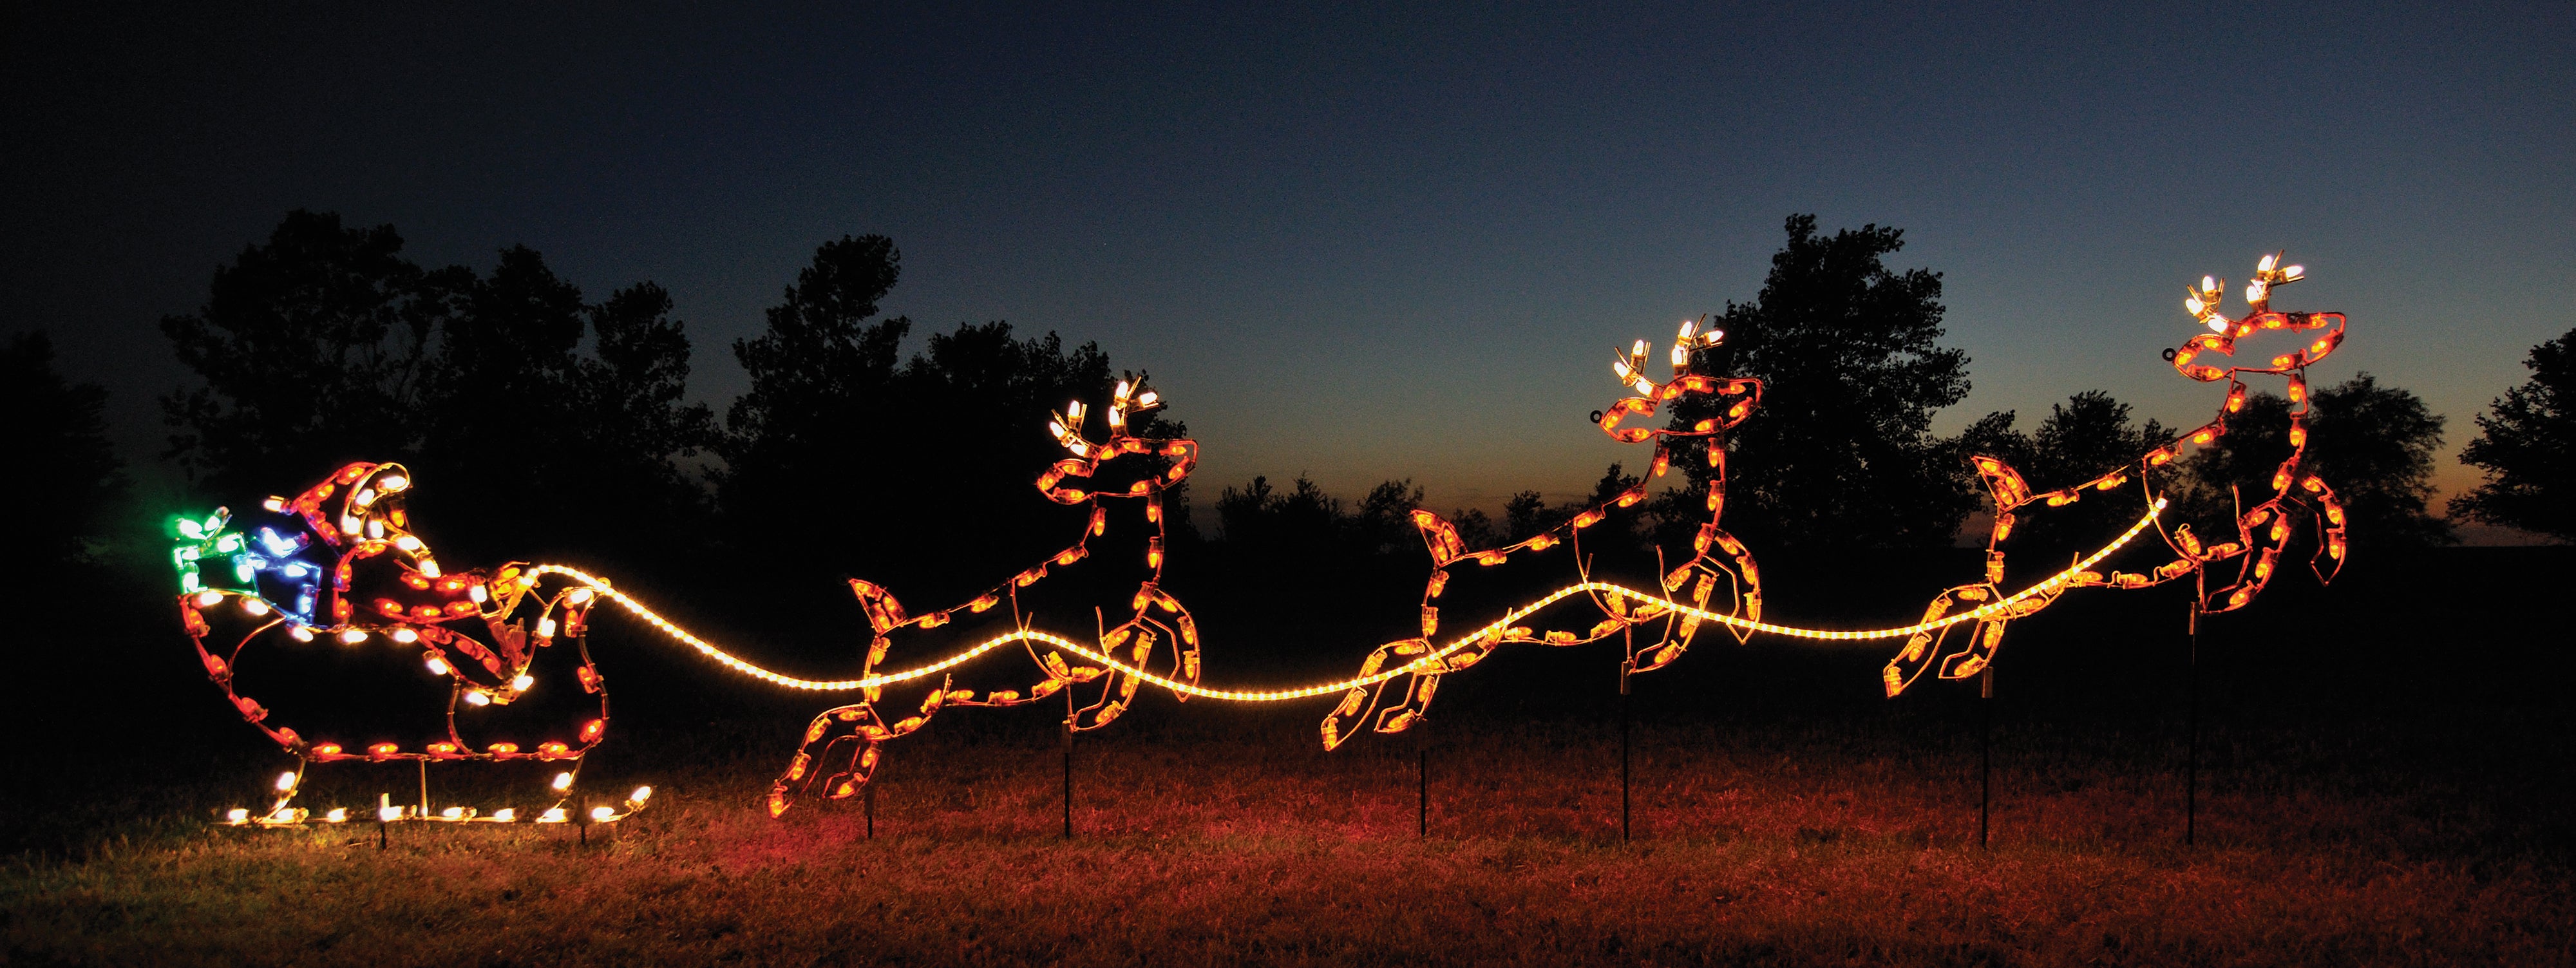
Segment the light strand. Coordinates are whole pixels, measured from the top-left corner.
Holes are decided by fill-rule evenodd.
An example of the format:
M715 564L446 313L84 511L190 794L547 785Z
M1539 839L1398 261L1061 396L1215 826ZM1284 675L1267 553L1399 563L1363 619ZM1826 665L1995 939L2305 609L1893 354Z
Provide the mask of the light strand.
M2059 590L2154 524L2168 502L2161 499L2115 540L2072 565L2013 594L1968 611L1902 627L1867 630L1824 630L1751 620L1698 608L1611 582L1587 581L1567 586L1508 612L1504 617L1404 665L1364 676L1284 689L1260 690L1213 688L1160 675L1068 638L1036 629L1012 630L922 666L850 679L808 679L777 672L747 660L662 617L639 600L595 576L569 566L542 564L532 569L539 574L553 574L588 587L656 629L730 669L773 684L806 691L847 692L917 680L949 670L1003 646L1024 642L1044 643L1153 685L1192 697L1241 702L1277 702L1311 698L1375 684L1426 669L1444 658L1508 628L1515 622L1569 597L1590 593L1612 595L1747 632L1823 641L1870 641L1906 637L1996 615L2029 598Z

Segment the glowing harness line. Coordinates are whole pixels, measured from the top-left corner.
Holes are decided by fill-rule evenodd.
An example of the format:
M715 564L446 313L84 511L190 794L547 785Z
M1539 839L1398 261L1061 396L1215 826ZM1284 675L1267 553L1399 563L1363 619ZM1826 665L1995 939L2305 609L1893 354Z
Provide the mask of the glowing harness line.
M1237 690L1209 688L1164 677L1109 656L1095 648L1048 632L1027 629L1009 632L932 663L905 670L846 680L810 680L773 672L738 657L672 623L599 578L565 565L537 565L533 574L558 574L592 589L669 636L732 669L780 686L811 691L844 692L918 679L948 670L1002 646L1024 641L1041 642L1163 688L1191 696L1227 701L1276 702L1334 694L1417 672L1481 640L1501 634L1515 622L1570 596L1599 592L1661 607L1671 613L1750 631L1825 641L1860 641L1901 638L2003 613L2019 602L2063 586L2126 544L2155 522L2168 502L2159 497L2144 515L2115 540L2066 569L2017 592L1971 610L1898 628L1848 631L1811 629L1754 621L1698 609L1620 585L1590 581L1564 587L1436 650L1398 667L1347 680L1280 690Z

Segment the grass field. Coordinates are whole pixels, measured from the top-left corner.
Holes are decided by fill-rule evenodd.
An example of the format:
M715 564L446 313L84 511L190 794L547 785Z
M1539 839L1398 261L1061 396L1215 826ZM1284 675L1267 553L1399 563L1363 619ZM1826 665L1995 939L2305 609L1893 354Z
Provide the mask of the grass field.
M2329 593L2284 593L2271 617L2214 627L2199 667L2202 778L2196 846L2183 846L2184 642L2157 609L2052 612L2016 630L1991 707L1955 683L1892 702L1874 694L1877 651L1707 644L1632 699L1633 839L1620 841L1619 715L1605 656L1576 650L1509 655L1452 682L1422 737L1364 737L1328 755L1313 740L1321 706L1261 710L1152 702L1113 729L1081 737L1073 761L1075 838L1062 839L1062 750L1044 712L960 710L890 748L869 838L857 803L826 804L771 822L755 804L813 703L636 700L627 731L593 764L601 786L653 782L656 805L581 845L570 828L396 828L380 852L371 831L255 832L212 828L210 811L247 800L266 765L247 744L151 759L147 772L65 773L46 821L24 787L7 799L21 833L0 882L0 932L9 964L1898 964L2576 964L2576 892L2571 892L2568 661L2547 592L2567 571L2563 548L2515 557L2454 552L2442 568L2365 574ZM1990 718L1995 793L1991 845L1978 846L1978 738ZM2449 626L2391 621L2411 604L2448 597L2459 608ZM1417 836L1417 763L1428 762L1428 838Z

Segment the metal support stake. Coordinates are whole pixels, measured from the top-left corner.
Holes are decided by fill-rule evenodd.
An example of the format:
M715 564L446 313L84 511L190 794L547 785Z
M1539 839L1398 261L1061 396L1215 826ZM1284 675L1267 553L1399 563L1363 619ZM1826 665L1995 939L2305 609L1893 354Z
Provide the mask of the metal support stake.
M874 818L875 785L871 782L864 790L863 809L865 821L865 833L866 839L873 840Z
M2196 802L2198 743L2197 710L2197 651L2201 620L2205 613L2203 599L2195 593L2190 614L2187 666L2187 716L2186 813L2185 845L2194 845L2196 838Z
M376 814L379 833L379 851L388 849L387 830L388 826L386 816L390 803L389 794L380 793L380 801Z
M1621 666L1619 680L1619 693L1621 756L1620 760L1621 798L1621 838L1623 845L1631 839L1631 748L1630 675L1633 670L1633 661L1626 661Z
M1979 839L1981 850L1989 844L1991 808L1991 733L1992 701L1994 697L1994 667L1989 663L1980 678L1981 689L1979 706L1981 710L1980 772L1981 790Z
M1427 839L1427 824L1428 784L1427 780L1428 758L1427 732L1417 734L1417 837Z
M1073 837L1072 802L1073 791L1072 770L1074 743L1074 731L1069 720L1063 730L1062 758L1063 770L1063 837L1068 840Z

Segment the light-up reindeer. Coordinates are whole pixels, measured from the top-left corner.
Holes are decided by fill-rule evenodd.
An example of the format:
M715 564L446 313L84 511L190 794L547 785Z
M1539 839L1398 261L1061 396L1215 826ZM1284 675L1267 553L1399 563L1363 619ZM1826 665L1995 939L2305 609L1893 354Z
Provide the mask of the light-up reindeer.
M1433 564L1420 607L1421 635L1381 645L1363 662L1360 678L1375 677L1392 662L1409 670L1403 675L1351 689L1320 726L1324 747L1334 749L1365 726L1381 733L1401 733L1423 718L1443 675L1469 668L1506 643L1585 644L1621 634L1629 642L1624 669L1637 673L1662 668L1681 656L1701 627L1702 620L1647 603L1631 608L1624 596L1591 596L1605 618L1582 632L1491 626L1465 647L1434 658L1440 598L1454 565L1497 566L1518 552L1539 552L1570 543L1577 570L1589 574L1580 549L1580 532L1606 519L1614 509L1632 507L1644 500L1652 483L1668 472L1676 441L1702 440L1712 476L1704 502L1709 518L1693 537L1691 558L1662 572L1662 585L1671 594L1689 584L1692 607L1705 610L1722 583L1730 601L1724 614L1758 621L1761 608L1759 571L1745 546L1721 527L1726 481L1722 434L1747 419L1759 405L1763 385L1755 379L1713 377L1692 372L1695 351L1719 345L1725 333L1688 320L1682 324L1670 354L1673 376L1660 384L1645 374L1650 345L1642 339L1612 364L1617 380L1638 393L1613 403L1599 421L1603 431L1623 443L1655 443L1648 476L1608 502L1583 510L1562 524L1503 548L1466 550L1455 526L1429 510L1414 510L1411 517L1429 549ZM1620 427L1628 417L1652 417L1661 405L1693 396L1713 397L1721 405L1720 416L1697 421L1687 429ZM1660 618L1665 623L1653 640L1639 646L1633 628Z
M2185 445L2205 447L2227 432L2228 420L2247 404L2246 374L2280 376L2287 382L2290 453L2270 477L2271 496L2251 508L2237 508L2235 540L2206 545L2185 524L2163 533L2176 558L2144 574L2084 572L1989 616L1914 636L1882 672L1887 695L1898 696L1928 668L1938 667L1941 679L1965 679L1990 667L2009 621L2045 609L2065 588L2095 586L2129 589L2151 587L2192 574L2202 584L2197 607L2206 613L2231 611L2249 604L2270 581L2303 513L2319 522L2320 541L2310 564L2322 583L2331 581L2346 560L2346 514L2331 485L2306 469L2310 393L2304 369L2335 351L2345 336L2345 315L2333 312L2287 313L2270 308L2271 289L2305 278L2303 266L2281 266L2281 252L2262 257L2245 291L2249 313L2233 321L2220 312L2224 284L2209 276L2189 292L2183 306L2208 330L2165 354L2179 374L2202 383L2229 382L2229 393L2211 421L2142 456L2134 467L2123 467L2075 486L2034 493L2019 473L1998 457L1978 456L1972 459L1996 506L1987 549L1985 581L1951 588L1935 598L1925 613L1925 622L1999 598L2005 560L2003 546L2020 514L2074 503L2088 494L2121 488L2136 472L2151 502L2159 496L2147 475L2177 459ZM2206 352L2232 357L2240 338L2275 330L2294 332L2325 330L2305 346L2270 359L2267 366L2214 366L2196 361ZM2231 579L2216 589L2206 588L2209 569L2231 560L2237 564Z
M978 614L1008 603L1018 625L1028 627L1017 593L1047 577L1050 567L1069 567L1089 556L1088 541L1107 532L1107 500L1140 500L1150 528L1145 562L1148 573L1126 604L1126 618L1098 630L1099 651L1142 667L1161 644L1170 644L1175 680L1196 683L1200 670L1200 642L1194 618L1161 585L1165 553L1164 493L1184 480L1197 463L1198 445L1186 438L1141 438L1132 433L1137 418L1163 405L1158 393L1144 386L1142 375L1116 383L1106 414L1109 440L1096 444L1082 434L1087 410L1078 400L1052 416L1048 432L1074 456L1056 463L1038 477L1035 485L1051 502L1091 508L1088 522L1070 546L962 604L922 615L909 615L891 592L866 580L849 581L874 630L862 676L874 676L899 629L929 630L947 624L960 613ZM819 786L830 800L856 796L875 775L884 742L918 730L941 709L952 706L1004 707L1025 705L1063 695L1068 730L1083 731L1108 725L1127 709L1142 682L1133 675L1070 658L1060 651L1031 648L1027 654L1044 677L1026 690L995 690L979 694L944 678L919 701L914 714L891 720L879 712L883 685L864 687L862 702L825 711L811 722L795 755L771 789L767 802L772 817L784 814L799 796ZM1142 476L1122 486L1102 483L1099 475L1112 463L1142 469ZM1097 696L1082 704L1074 687L1103 678Z
M539 593L537 573L517 562L492 570L447 571L414 532L404 504L415 480L401 464L351 463L292 499L271 496L258 511L237 515L221 508L206 520L180 520L173 557L180 579L179 610L206 672L240 714L298 761L298 768L279 777L276 802L264 814L234 809L228 819L236 825L289 826L312 820L309 810L291 805L309 765L336 762L552 761L564 764L551 785L559 800L534 821L611 821L642 805L650 788L637 790L625 808L567 818L565 805L585 754L605 738L608 710L604 681L586 650L585 624L595 593L586 587ZM310 710L272 710L245 692L239 675L248 667L256 679L286 665L331 665L336 657L319 654L365 649L414 654L420 673L445 690L445 701L418 710L417 729L371 742L346 733L350 726L299 719L303 732L283 720ZM489 737L485 721L533 690L575 687L591 697L569 721L539 726L535 736ZM431 816L386 803L369 820L516 820L514 808L483 815L461 805ZM336 808L319 820L336 823L353 819Z

